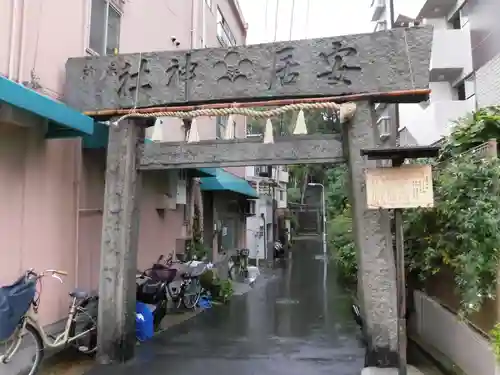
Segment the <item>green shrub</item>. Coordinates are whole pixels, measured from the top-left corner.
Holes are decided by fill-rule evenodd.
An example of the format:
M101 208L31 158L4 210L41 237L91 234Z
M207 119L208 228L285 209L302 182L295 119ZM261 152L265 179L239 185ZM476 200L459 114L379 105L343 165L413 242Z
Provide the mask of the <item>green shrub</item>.
M211 269L204 272L200 277L200 283L203 289L207 290L215 301L226 303L229 301L233 294L233 286L229 280L221 280L214 269Z
M461 312L466 313L472 310L478 310L485 299L493 298L496 293L496 280L500 241L500 197L498 186L500 179L500 164L497 158L485 158L484 155L466 151L500 135L500 107L488 107L480 110L459 121L449 137L445 140L442 152L439 159L441 163L434 174L434 193L435 207L430 209L405 210L405 229L406 253L409 269L423 279L440 271L444 265L454 272L457 291L461 298Z
M346 208L343 213L334 217L328 224L328 230L329 246L332 257L336 263L341 276L348 284L352 284L356 282L358 269L357 264L357 258L352 226L352 219L350 213L350 209Z

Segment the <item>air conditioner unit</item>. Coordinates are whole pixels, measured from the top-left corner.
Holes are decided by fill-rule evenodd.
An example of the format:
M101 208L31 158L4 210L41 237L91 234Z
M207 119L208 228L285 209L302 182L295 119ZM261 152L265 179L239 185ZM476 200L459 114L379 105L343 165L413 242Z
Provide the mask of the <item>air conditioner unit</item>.
M175 210L176 208L176 201L172 197L167 194L158 194L156 202L156 209L159 210Z
M243 214L246 216L255 216L256 214L256 200L246 200L243 205Z
M391 131L391 117L389 116L383 116L378 119L377 124L379 131L380 138L381 140L385 140L390 137Z
M261 177L265 177L269 178L272 177L272 166L256 166L255 169L255 175Z

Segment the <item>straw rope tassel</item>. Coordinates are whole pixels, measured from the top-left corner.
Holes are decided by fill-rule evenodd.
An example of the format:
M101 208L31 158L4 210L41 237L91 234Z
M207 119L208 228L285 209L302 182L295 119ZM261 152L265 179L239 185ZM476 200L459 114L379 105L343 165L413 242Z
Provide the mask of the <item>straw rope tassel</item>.
M356 105L353 101L349 103L344 103L340 105L339 112L339 117L340 123L345 123L345 122L350 120L354 117L356 110Z
M191 125L188 134L187 139L187 143L195 143L200 141L200 140L197 123L196 118L193 118L191 122Z
M307 127L305 120L304 110L300 110L298 114L295 126L293 133L295 135L299 135L308 134Z
M265 127L264 138L263 143L266 144L273 144L274 142L273 131L273 127L271 119L267 119Z
M154 142L159 142L163 141L163 120L157 118L155 122L155 123L152 134L151 139Z
M234 115L229 115L226 126L225 130L224 139L230 140L235 138L235 133L234 135L235 130L234 121Z

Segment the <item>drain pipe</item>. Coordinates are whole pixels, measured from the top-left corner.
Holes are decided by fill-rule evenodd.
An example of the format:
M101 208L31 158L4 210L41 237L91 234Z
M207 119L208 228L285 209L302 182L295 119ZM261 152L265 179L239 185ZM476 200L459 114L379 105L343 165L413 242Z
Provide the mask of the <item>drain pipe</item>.
M263 221L263 232L264 250L264 258L266 262L268 261L267 256L268 256L268 252L267 229L267 225L265 215L264 213L261 213L261 217Z
M18 82L21 83L23 82L23 78L25 61L25 56L26 34L26 27L27 11L28 5L26 0L22 1L21 36L21 40L19 50L18 74Z
M205 48L207 44L206 39L206 11L207 5L205 1L203 0L201 5L202 7L202 46L201 44L200 48Z
M18 0L12 0L11 24L10 36L9 55L7 78L11 80L13 79L14 62L15 40L17 25L17 18Z
M192 4L191 8L192 8L191 29L191 39L190 43L191 45L191 49L195 49L196 48L197 40L196 30L198 25L198 17L199 9L198 4L199 0L192 0Z

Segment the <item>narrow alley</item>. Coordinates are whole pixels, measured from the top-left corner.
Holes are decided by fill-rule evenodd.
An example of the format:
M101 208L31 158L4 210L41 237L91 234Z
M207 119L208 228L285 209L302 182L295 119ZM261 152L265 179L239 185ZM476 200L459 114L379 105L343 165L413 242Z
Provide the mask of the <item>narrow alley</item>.
M338 284L332 263L327 265L322 261L320 241L314 239L298 241L288 266L281 269L275 277L267 280L246 295L234 298L229 306L217 307L165 332L138 348L136 360L128 364L111 368L105 366L92 369L86 374L96 375L113 373L127 375L137 374L148 375L163 374L167 370L178 375L202 373L215 374L288 374L317 374L360 375L364 362L364 350L360 341L359 330L351 316L350 307L351 300Z

